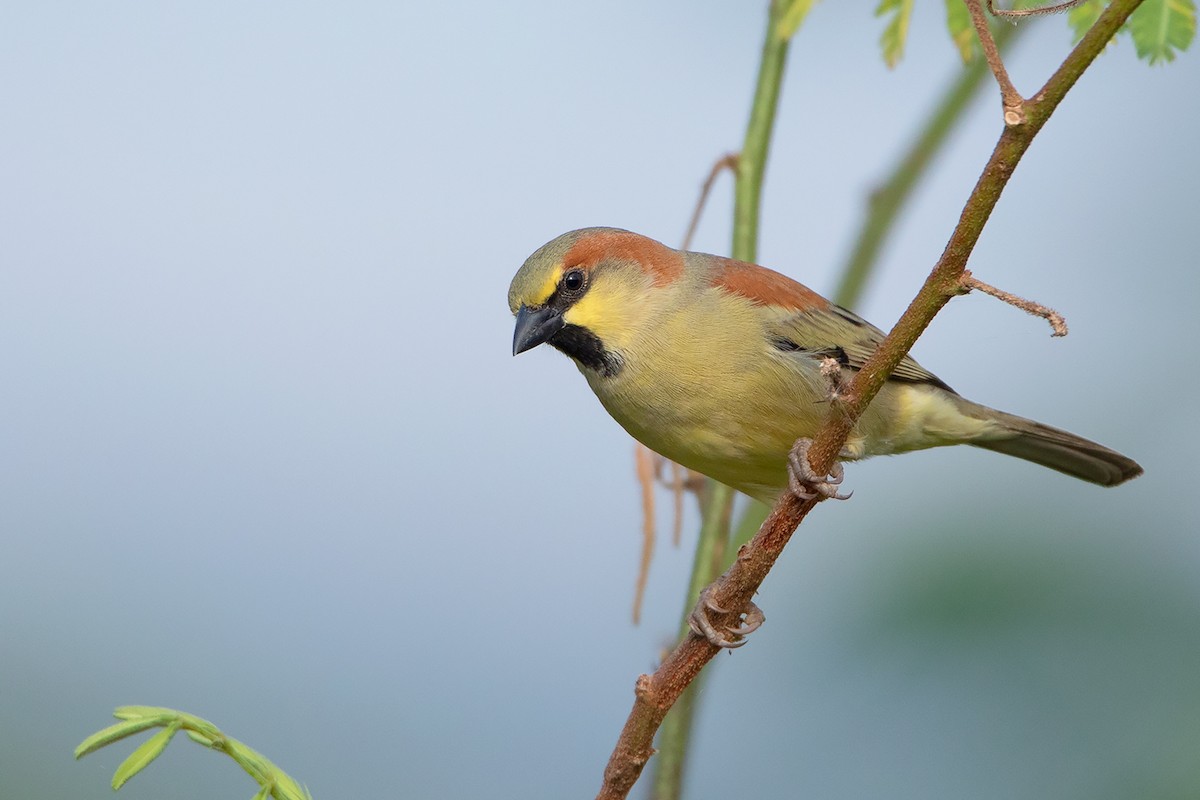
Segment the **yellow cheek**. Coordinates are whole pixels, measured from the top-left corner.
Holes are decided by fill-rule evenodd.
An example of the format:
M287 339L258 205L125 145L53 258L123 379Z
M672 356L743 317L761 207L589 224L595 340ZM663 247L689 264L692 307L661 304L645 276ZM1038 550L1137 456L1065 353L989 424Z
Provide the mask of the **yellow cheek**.
M567 309L563 318L566 323L585 328L598 337L609 346L619 345L625 340L627 332L622 330L622 321L619 314L615 314L614 310L622 307L618 304L614 305L612 298L605 298L594 292L585 295Z
M584 328L599 338L608 349L620 351L632 346L645 335L643 327L647 316L653 311L653 302L648 289L639 282L627 283L609 281L601 285L596 283L565 311L563 318L566 323Z

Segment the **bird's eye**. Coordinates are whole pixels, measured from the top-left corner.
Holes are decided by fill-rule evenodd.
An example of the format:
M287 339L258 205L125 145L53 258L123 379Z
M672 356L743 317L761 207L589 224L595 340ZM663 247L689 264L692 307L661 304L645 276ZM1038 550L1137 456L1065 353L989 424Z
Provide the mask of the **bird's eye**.
M566 272L561 281L561 286L566 292L573 293L579 292L583 287L585 283L585 276L582 270L576 269Z

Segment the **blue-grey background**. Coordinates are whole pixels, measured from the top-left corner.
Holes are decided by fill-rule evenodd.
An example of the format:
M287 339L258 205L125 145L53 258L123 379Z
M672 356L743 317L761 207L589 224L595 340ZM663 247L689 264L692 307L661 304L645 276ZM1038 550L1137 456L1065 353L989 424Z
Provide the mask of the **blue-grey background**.
M200 3L8 3L0 21L0 798L102 798L129 741L73 763L70 750L122 703L163 704L205 716L275 759L318 797L590 797L631 702L634 676L651 668L678 622L691 545L659 547L641 627L628 622L641 522L628 437L605 415L570 362L548 349L512 360L506 284L527 253L567 228L614 224L677 243L708 165L741 142L761 42L765 2ZM981 278L1062 309L1073 333L1052 341L1044 324L980 295L954 301L917 347L917 357L969 397L1088 435L1139 458L1147 477L1110 492L968 447L874 461L848 469L854 500L818 509L761 592L768 621L746 649L720 659L706 688L690 777L691 797L1060 798L1194 797L1200 790L1200 513L1195 502L1198 166L1197 56L1148 69L1125 39L1084 77L1019 167L970 263ZM918 3L906 60L892 72L878 58L880 23L863 3L818 5L792 49L765 196L760 260L829 292L868 196L957 66L938 3ZM1000 127L991 87L914 200L859 311L888 327L937 257ZM127 798L250 796L254 787L233 764L182 739L121 792ZM1011 60L1016 83L1030 93L1070 46L1063 20L1037 20ZM728 180L720 185L695 246L728 251Z

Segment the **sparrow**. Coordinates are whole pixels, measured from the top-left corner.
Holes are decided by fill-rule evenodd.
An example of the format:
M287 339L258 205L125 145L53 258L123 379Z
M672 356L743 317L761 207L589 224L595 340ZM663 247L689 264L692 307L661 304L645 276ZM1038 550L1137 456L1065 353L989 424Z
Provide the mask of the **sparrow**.
M816 435L838 387L848 382L885 336L878 328L794 280L762 266L708 254L676 250L650 238L617 228L586 228L562 234L534 252L518 270L507 293L510 310L515 315L514 356L545 343L571 357L608 413L633 437L666 458L769 504L795 485L794 469L799 466L794 443ZM1101 486L1115 486L1143 473L1131 458L1076 435L966 400L910 357L904 359L858 421L839 456L843 462L962 443L1020 458Z

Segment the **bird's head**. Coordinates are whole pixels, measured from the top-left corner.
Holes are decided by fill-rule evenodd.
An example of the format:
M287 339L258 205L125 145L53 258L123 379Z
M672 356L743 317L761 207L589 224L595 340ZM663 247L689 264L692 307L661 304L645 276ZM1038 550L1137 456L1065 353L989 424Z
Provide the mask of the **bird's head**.
M662 290L678 280L685 267L682 254L654 240L626 231L608 228L588 228L564 234L543 246L528 258L512 280L508 296L510 309L517 317L513 345L514 356L545 342L574 358L580 365L610 377L620 372L629 348L642 336L644 327L664 301Z

